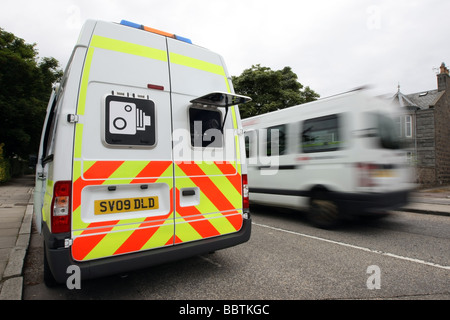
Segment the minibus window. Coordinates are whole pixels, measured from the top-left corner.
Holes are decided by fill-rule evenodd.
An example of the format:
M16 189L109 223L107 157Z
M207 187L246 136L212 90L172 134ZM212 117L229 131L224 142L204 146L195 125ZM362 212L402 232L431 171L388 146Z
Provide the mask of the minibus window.
M192 147L212 147L221 148L223 144L222 123L222 113L218 110L191 108L190 107L189 111L191 142Z
M340 140L339 125L339 120L338 115L331 115L307 120L303 121L303 127L301 139L301 148L303 152L308 153L317 152L336 151L341 147L342 141Z
M250 156L250 137L247 135L245 135L245 146L246 154L246 158L249 158Z
M286 153L286 125L280 125L267 128L266 143L267 156L275 155L282 155Z
M257 157L257 131L251 130L246 132L245 133L245 143L246 155L247 159Z

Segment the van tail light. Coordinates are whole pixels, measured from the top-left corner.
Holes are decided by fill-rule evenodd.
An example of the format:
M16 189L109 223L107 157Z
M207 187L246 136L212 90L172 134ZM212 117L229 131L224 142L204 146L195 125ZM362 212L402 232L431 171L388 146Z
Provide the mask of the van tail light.
M246 213L248 217L249 209L249 189L248 185L247 174L243 174L242 177L242 187L243 205L243 209L245 215Z
M358 187L372 187L376 186L376 183L374 179L374 174L377 169L378 169L378 165L370 163L356 163L357 171Z
M70 232L71 222L71 181L57 181L54 186L53 196L51 210L51 233L59 233Z

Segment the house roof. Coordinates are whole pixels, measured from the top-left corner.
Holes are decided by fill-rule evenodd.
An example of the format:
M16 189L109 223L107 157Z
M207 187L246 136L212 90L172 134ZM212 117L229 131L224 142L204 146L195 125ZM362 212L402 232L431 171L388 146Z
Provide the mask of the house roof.
M438 90L433 90L420 92L406 95L400 92L400 88L391 100L397 103L402 107L416 109L427 109L434 106L444 93L444 91L439 92Z
M399 107L414 107L418 108L418 105L413 102L405 95L398 90L398 91L395 96L394 94L393 101L395 102L399 102L397 103L401 106Z

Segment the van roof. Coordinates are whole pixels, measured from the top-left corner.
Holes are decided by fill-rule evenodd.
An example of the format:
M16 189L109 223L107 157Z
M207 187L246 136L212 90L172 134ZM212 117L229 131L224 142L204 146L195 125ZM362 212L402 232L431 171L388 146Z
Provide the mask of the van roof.
M243 126L247 128L264 123L264 125L275 125L297 121L299 117L301 118L308 117L314 114L318 116L328 114L330 110L337 111L338 109L343 110L347 110L353 106L348 104L351 100L354 104L357 99L363 99L366 101L377 101L377 107L380 108L382 102L387 108L387 101L383 101L376 97L374 97L367 93L367 87L361 87L352 90L331 96L322 98L314 101L294 106L262 114L247 118L242 120ZM340 103L343 99L346 103ZM361 110L360 108L356 108L353 110Z

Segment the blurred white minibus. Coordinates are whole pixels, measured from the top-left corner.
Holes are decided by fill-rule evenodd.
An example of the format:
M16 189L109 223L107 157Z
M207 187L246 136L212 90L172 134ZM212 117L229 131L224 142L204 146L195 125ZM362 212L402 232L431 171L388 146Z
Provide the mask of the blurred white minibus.
M331 228L344 218L359 216L382 217L392 210L407 204L408 196L413 187L411 180L411 168L407 165L405 152L401 149L399 137L400 130L395 120L400 116L400 110L383 100L369 95L365 89L356 89L350 92L242 120L245 133L248 168L248 181L251 204L256 204L290 208L306 212L314 225L323 228Z

